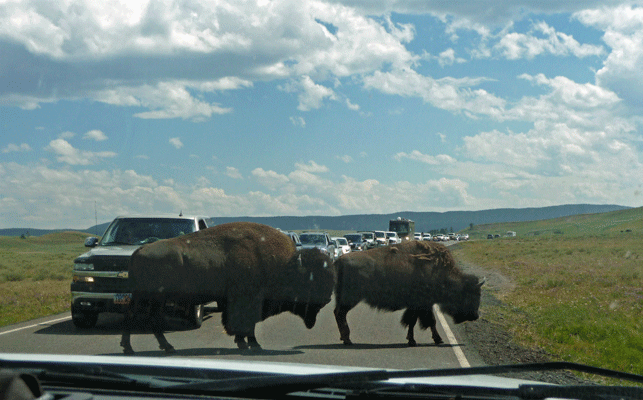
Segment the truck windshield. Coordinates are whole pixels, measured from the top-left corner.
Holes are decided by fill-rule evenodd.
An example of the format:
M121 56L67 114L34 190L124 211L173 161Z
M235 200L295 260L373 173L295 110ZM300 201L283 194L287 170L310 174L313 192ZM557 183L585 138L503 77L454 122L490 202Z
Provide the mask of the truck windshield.
M196 231L194 220L186 219L158 218L122 218L114 221L107 229L99 245L112 245L119 244L140 245L162 239L171 238Z

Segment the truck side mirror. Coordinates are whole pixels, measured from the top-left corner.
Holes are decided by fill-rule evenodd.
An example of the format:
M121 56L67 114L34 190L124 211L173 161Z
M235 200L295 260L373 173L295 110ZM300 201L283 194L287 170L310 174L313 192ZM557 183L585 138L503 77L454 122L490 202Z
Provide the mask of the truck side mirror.
M84 243L85 247L95 247L99 240L99 238L95 237L87 237Z

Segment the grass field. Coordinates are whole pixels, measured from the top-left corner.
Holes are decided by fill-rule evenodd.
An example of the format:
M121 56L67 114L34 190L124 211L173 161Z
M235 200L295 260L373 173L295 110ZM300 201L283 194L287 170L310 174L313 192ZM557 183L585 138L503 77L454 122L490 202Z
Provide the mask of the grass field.
M495 294L504 304L482 306L484 317L512 332L516 341L525 346L541 348L563 360L577 362L634 373L643 374L643 253L643 209L639 209L512 225L514 231L519 232L518 237L464 242L456 253L457 257L500 273L512 281L513 286ZM487 231L503 231L507 224L484 226ZM541 235L527 235L537 229Z
M22 238L18 237L0 237L0 327L18 322L65 311L70 308L70 286L72 275L72 267L74 258L86 251L83 241L88 234L76 232L64 232L35 237Z

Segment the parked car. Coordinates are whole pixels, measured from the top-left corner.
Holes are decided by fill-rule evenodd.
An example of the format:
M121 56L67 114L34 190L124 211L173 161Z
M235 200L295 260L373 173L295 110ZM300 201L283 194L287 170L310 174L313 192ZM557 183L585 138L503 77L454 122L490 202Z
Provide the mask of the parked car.
M367 242L363 240L363 235L360 233L356 233L352 234L347 234L343 236L345 237L348 242L351 249L351 251L361 251L366 250L367 246Z
M318 248L324 253L335 259L335 251L336 247L335 243L331 238L328 233L324 232L306 232L300 234L299 237L302 245L301 247L302 249L311 248Z
M334 239L337 244L338 250L338 257L344 254L350 253L351 251L351 247L348 242L348 240L344 237L332 237L333 241Z
M415 232L414 235L414 239L417 240L422 240L422 233L418 232Z
M422 240L429 241L431 241L433 238L431 234L429 233L424 233L422 237Z
M399 237L396 232L391 231L387 231L386 233L389 245L390 244L397 244L401 243L401 239Z

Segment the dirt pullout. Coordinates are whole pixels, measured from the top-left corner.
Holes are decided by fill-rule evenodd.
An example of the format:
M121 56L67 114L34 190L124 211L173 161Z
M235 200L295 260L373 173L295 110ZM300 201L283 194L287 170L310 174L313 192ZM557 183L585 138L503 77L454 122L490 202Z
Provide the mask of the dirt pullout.
M464 271L486 279L481 301L481 319L463 325L462 333L466 336L465 341L476 350L484 363L488 365L502 365L538 363L552 361L561 361L557 357L541 349L528 348L516 343L513 339L512 334L499 323L488 320L484 316L484 309L485 305L509 307L499 299L499 294L513 290L515 286L511 280L497 272L488 270L469 262L461 260L456 256L460 268ZM570 372L558 370L554 371L531 372L516 374L512 373L505 376L516 378L566 385L593 384ZM451 250L457 250L455 245Z

